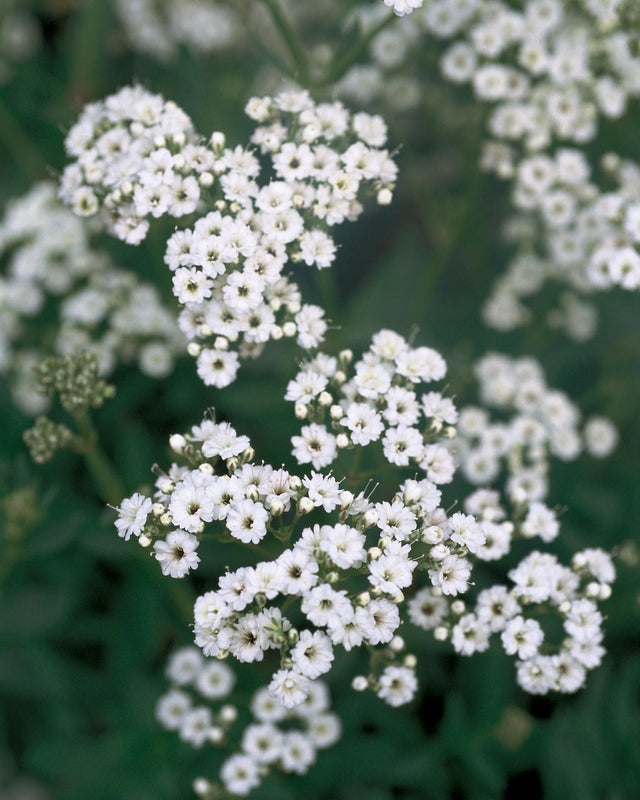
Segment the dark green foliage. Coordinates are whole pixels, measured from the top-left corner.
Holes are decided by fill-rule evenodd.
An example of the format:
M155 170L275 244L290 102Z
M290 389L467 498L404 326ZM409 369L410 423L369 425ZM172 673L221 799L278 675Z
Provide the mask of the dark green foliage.
M605 608L608 656L579 695L538 700L517 689L511 661L496 649L470 660L452 659L449 649L418 630L406 631L410 651L420 653L421 694L410 707L393 710L371 696L352 693L346 656L334 671L335 709L344 722L344 737L303 777L270 777L254 795L257 800L511 800L626 800L637 796L640 783L640 613L638 532L640 528L640 346L637 297L615 292L601 301L602 326L593 344L573 345L541 327L503 336L484 329L478 308L506 256L496 232L507 205L505 187L481 175L476 167L481 126L477 119L464 129L443 119L391 120L391 142L402 145L397 199L389 209L380 209L337 234L342 245L334 271L308 277L308 292L327 305L336 325L328 340L333 349L361 347L376 330L387 326L443 351L450 365L449 386L459 400L472 400L470 362L489 349L536 354L548 372L549 384L565 390L584 411L610 414L621 430L621 446L608 462L583 461L554 467L550 503L566 507L558 553L565 556L581 545L617 548L620 577ZM4 496L0 509L0 798L19 777L31 776L52 800L188 800L195 774L214 776L222 757L210 748L196 752L156 725L153 705L166 686L162 671L169 650L190 642L191 606L202 584L164 579L148 552L115 536L114 511L105 507L79 456L65 452L41 469L27 462L21 435L31 423L11 406L5 387L0 385L0 480ZM167 67L118 48L107 0L86 0L75 3L34 3L46 25L46 43L39 56L19 66L12 81L0 87L2 204L64 165L63 134L84 104L136 79L180 103L201 131L224 130L230 142L243 142L248 126L241 109L252 92L252 64L234 55L196 59L185 51ZM207 406L250 436L259 460L286 464L295 421L282 396L299 358L293 346L271 344L259 361L244 365L237 382L221 392L205 389L186 356L167 381L155 382L123 366L113 378L118 395L93 415L100 439L128 494L153 481L150 465L170 463L167 436L198 422ZM137 249L104 238L100 245L170 298L169 276L162 262L165 237L155 230ZM636 107L597 145L602 152L619 142L636 151L640 110ZM234 559L233 549L212 552L207 581ZM72 9L59 17L50 11L58 5Z

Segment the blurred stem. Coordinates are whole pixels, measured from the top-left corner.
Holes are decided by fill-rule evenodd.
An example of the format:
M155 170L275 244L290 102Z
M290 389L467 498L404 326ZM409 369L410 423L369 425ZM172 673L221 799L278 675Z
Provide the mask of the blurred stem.
M126 493L123 483L109 460L99 447L97 432L87 409L73 415L81 437L79 452L83 455L97 491L101 498L107 503L117 508L122 500Z
M350 68L352 66L359 61L367 49L372 40L394 20L398 17L392 11L385 17L350 48L336 64L333 70L330 71L324 82L327 85L332 85L338 82Z
M79 4L75 17L76 22L74 33L73 47L70 58L70 79L69 84L71 91L83 103L94 97L97 89L98 79L101 73L100 66L100 61L106 26L104 18L106 4L101 0L87 0Z
M295 77L302 86L308 86L310 82L309 67L305 53L299 42L295 32L283 12L277 0L262 0L268 9L272 19L288 49L296 70Z
M316 279L317 290L319 295L321 304L329 320L337 319L337 298L336 275L335 269L330 267L317 270Z
M407 316L411 319L421 318L427 304L432 298L433 292L460 242L471 214L476 205L482 181L482 173L477 155L475 153L464 174L470 175L454 222L450 227L450 234L444 244L440 247L431 263L423 270L421 278L416 285L411 304L410 312ZM435 204L431 202L431 197L426 190L416 202L420 212L423 227L430 245L429 228L429 217L438 215Z
M29 136L20 123L13 115L0 98L0 138L28 181L32 182L41 179L45 176L46 164L39 151L32 142Z

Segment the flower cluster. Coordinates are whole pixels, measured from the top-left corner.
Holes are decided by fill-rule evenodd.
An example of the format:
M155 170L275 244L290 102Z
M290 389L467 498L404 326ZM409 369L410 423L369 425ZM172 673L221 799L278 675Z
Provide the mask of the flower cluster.
M158 378L168 376L177 355L185 346L173 315L163 306L156 288L141 282L134 274L113 266L107 255L92 249L86 224L57 202L53 183L40 183L10 205L0 224L0 256L4 263L0 283L0 373L10 375L13 399L22 410L30 414L41 413L47 406L46 397L36 391L33 367L52 352L65 355L82 350L93 352L98 358L101 376L110 374L118 362L135 360L143 373Z
M329 692L324 682L315 681L304 703L292 709L283 708L263 686L255 692L249 704L252 718L241 733L235 730L239 717L237 707L229 702L237 676L224 661L205 659L197 648L186 647L172 653L165 672L173 687L159 699L156 709L157 720L167 729L176 731L182 740L197 748L207 744L229 747L231 740L240 740L239 751L224 760L219 773L220 782L230 794L244 796L258 786L272 768L287 773L304 774L315 761L317 751L332 746L340 738L341 726L338 716L329 711ZM194 780L194 790L199 797L211 798L218 785L202 777ZM197 692L197 705L192 697Z
M590 180L591 169L583 153L565 145L584 146L597 136L600 118L619 119L626 113L629 101L640 95L640 57L634 39L639 19L632 3L582 0L567 5L557 0L528 0L519 4L490 0L433 0L393 27L384 27L373 37L369 49L371 64L353 66L337 86L340 96L369 103L378 95L392 108L413 108L423 101L419 82L409 69L426 34L447 43L440 61L442 74L451 85L470 85L476 100L489 106L487 134L481 161L483 168L513 182L513 204L522 215L509 226L510 238L518 244L518 252L495 285L483 311L487 325L505 331L529 322L532 314L522 300L540 291L548 280L569 286L548 315L548 323L580 342L590 338L597 326L597 310L581 296L616 286L635 291L640 287L640 262L635 235L635 208L638 202L637 168L613 155L604 160L620 187L613 192L596 187ZM359 17L363 35L375 28L384 12L383 3L375 7L364 7Z
M239 355L230 345L237 342L241 356L256 355L267 340L296 336L301 348L317 347L327 327L320 307L302 304L299 289L282 271L291 260L320 268L331 266L337 250L328 228L344 221L356 219L363 210L359 198L372 189L380 203L389 203L397 167L385 148L386 127L382 118L362 113L353 116L339 103L315 104L306 92L284 92L274 98L254 98L247 103L247 114L258 123L251 142L268 162L269 183L260 186L261 161L252 149L226 148L224 134L214 133L207 144L198 143L190 121L178 107L138 88L125 88L102 103L89 106L69 133L66 148L79 160L65 169L60 195L79 213L93 214L100 208L108 215L112 232L133 244L146 236L149 216L199 214L193 227L178 230L168 239L165 260L173 275L173 292L184 309L178 323L191 343L190 352L197 357L198 373L206 385L225 386L234 380L239 364Z
M459 434L455 443L456 457L467 480L476 485L487 485L497 480L504 465L508 474L506 492L512 502L542 501L548 494L547 474L552 456L564 461L574 461L585 448L594 457L607 457L617 444L617 432L612 423L603 417L590 417L581 429L581 413L565 393L548 387L541 365L531 357L514 358L496 353L488 353L475 365L475 374L478 380L481 406L468 406L461 409L457 429ZM491 420L489 408L511 415L508 419Z
M447 79L457 83L471 83L477 100L494 104L488 123L490 134L499 140L521 144L527 151L548 149L555 139L583 144L593 138L597 130L597 114L616 119L624 113L628 99L640 94L640 60L634 52L629 14L633 13L627 3L593 2L586 0L566 7L558 0L527 0L518 11L507 3L484 0L434 0L424 10L424 23L431 34L444 39L457 39L442 57L442 72Z
M408 604L412 623L426 630L432 630L439 640L450 639L456 652L467 655L488 650L493 634L500 634L500 640L505 653L516 657L517 681L524 690L532 694L545 694L551 691L573 693L584 685L586 673L600 664L605 651L602 645L602 616L596 601L609 599L615 572L610 556L600 549L588 549L575 554L569 567L563 565L551 554L534 551L509 572L512 588L498 584L480 591L470 611L461 600L450 601L439 592L430 588L421 589ZM562 620L563 639L556 645L544 626L551 610Z
M440 492L429 479L405 481L388 502L376 502L341 488L337 479L313 471L302 478L268 465L255 465L247 437L238 435L230 425L206 419L186 436L174 435L170 443L193 467L174 465L157 480L158 491L153 499L138 493L122 502L116 526L121 537L137 536L142 546L152 546L164 574L180 579L200 564L199 544L210 537L220 541L234 539L265 552L275 552L274 557L220 575L217 588L203 593L194 604L194 641L206 656L221 659L231 655L240 663L271 662L272 677L267 690L283 710L305 706L314 695L317 679L331 670L338 648L348 651L365 646L373 655L369 673L354 680L355 689L370 688L392 707L411 701L417 689L415 655L403 654L404 644L398 634L406 596L419 572L444 595L452 597L467 590L472 567L467 555L483 546L484 536L473 516L459 513L448 516L440 504Z
M232 4L214 0L165 0L159 3L152 0L115 0L114 8L122 25L130 47L134 50L150 55L162 61L168 61L176 56L180 45L185 45L196 54L217 52L237 44L240 34L240 20Z
M522 9L514 10L508 3L459 0L436 0L425 9L425 21L430 32L439 37L457 39L444 54L441 64L444 77L455 83L471 83L476 99L492 106L487 125L492 141L486 143L482 166L514 181L513 201L516 208L527 212L528 219L513 228L521 246L505 275L498 280L483 312L486 323L503 331L528 322L530 315L520 298L537 292L549 278L570 285L571 291L560 297L560 308L551 312L549 322L580 341L593 334L598 320L595 310L575 294L599 291L616 285L635 291L640 285L640 262L633 231L633 210L628 218L626 206L637 205L637 183L615 194L602 192L590 183L590 167L581 151L556 148L556 141L583 145L596 138L599 116L616 120L624 114L629 100L640 95L640 58L634 46L633 30L637 20L629 3L581 1L568 7L557 0L528 0Z
M403 337L393 331L383 330L374 335L370 348L356 364L350 364L352 354L347 350L337 359L321 354L303 364L297 376L288 385L285 399L294 402L297 418L311 420L293 440L293 454L300 464L311 463L317 470L332 464L338 455L338 451L380 441L386 462L399 467L413 465L420 468L431 482L439 484L451 482L455 466L447 448L435 440L456 434L454 429L442 426L454 424L458 414L452 401L438 392L417 393L418 384L442 380L446 372L446 363L438 352L428 347L412 348ZM330 421L331 432L324 421L328 414ZM347 375L347 368L353 370L352 378Z
M472 645L459 646L463 622L458 597L469 588L474 559L493 562L507 554L515 537L551 541L560 531L555 514L541 502L545 492L529 486L516 469L509 490L514 509L510 519L495 490L479 489L464 500L464 512L446 512L439 484L451 482L456 464L446 444L451 441L458 414L451 400L434 391L416 395L419 383L443 379L447 365L435 349L411 346L395 332L384 330L374 336L370 349L353 366L353 377L347 378L353 355L344 352L336 358L320 354L305 364L286 389L299 417L321 419L328 410L334 434L321 422L311 422L292 443L297 460L316 468L303 477L256 462L249 440L226 423L206 418L186 435L173 435L170 445L188 464L175 464L158 478L154 499L138 493L122 502L116 526L121 537L137 536L143 546L151 546L164 574L180 579L200 564L199 545L207 539L237 540L272 557L222 574L215 589L203 593L195 603L195 643L207 657L225 658L230 655L243 664L274 660L269 651L280 652L267 691L286 709L304 703L316 679L330 671L338 648L349 651L366 645L373 655L369 674L354 679L354 689L370 688L391 706L409 702L417 689L414 654L403 654L404 643L398 632L406 616L424 627L425 601L434 605L433 620L439 639L452 635L455 649L473 653ZM521 417L509 442L511 461L525 444L537 459L548 447L563 458L576 455L560 432L570 432L576 410L564 395L548 390L535 362L514 362L492 354L479 367L483 400L504 407L514 402ZM606 599L607 589L594 590L593 580L609 585L613 571L594 566L582 582L550 568L555 557L535 552L509 575L515 584L509 624L521 615L524 605L550 602L566 622L578 613L580 600ZM415 477L404 480L385 502L345 489L334 475L315 471L333 463L339 449L362 447L380 440L384 460L397 469L412 465ZM534 592L540 563L547 589ZM546 689L569 690L570 682L550 681ZM498 426L488 432L490 440L498 439ZM362 481L347 472L345 481Z
M602 164L616 188L604 192L591 179L591 170L585 157L580 151L561 149L554 156L538 155L521 160L515 178L513 200L521 215L513 219L507 229L507 237L517 245L517 252L504 275L496 283L484 309L485 320L494 328L509 329L529 320L530 314L521 299L540 290L547 280L568 284L570 291L563 295L562 310L551 313L549 322L578 340L588 339L593 333L598 319L592 305L580 299L577 294L591 294L615 287L636 292L640 287L640 167L611 153L603 158Z
M85 351L68 356L47 358L35 367L35 382L37 391L45 396L58 398L63 409L78 422L86 413L87 409L100 407L105 400L114 396L115 388L104 381L98 379L98 363L95 354ZM56 450L69 447L83 453L88 443L85 437L75 436L66 425L55 423L47 417L38 416L33 427L24 432L23 438L29 449L32 459L37 463L44 463L52 458Z

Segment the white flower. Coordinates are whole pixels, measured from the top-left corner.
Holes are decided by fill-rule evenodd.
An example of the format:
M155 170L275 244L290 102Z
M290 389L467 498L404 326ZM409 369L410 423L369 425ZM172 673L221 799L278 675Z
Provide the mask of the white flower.
M168 679L175 684L182 685L193 683L197 678L203 665L203 660L201 651L193 647L185 647L173 652L168 661L165 672Z
M135 493L130 498L126 498L122 501L119 510L119 518L115 521L115 525L118 531L118 535L128 541L131 535L138 536L141 534L153 504L152 500L139 493Z
M207 458L211 458L217 456L227 459L239 455L250 446L250 441L248 437L244 435L238 436L234 428L227 421L219 424L213 424L207 428L206 436L202 441L202 447L203 455Z
M162 726L169 730L179 730L185 715L192 709L191 700L188 694L180 690L171 690L159 698L155 711L156 717Z
M345 590L336 590L326 583L322 583L304 594L302 600L302 611L312 624L319 626L332 625L338 619L350 619L353 614L353 609Z
M251 790L259 786L261 780L259 763L248 755L240 754L236 754L229 757L223 764L220 771L220 778L227 791L235 795L245 796L249 794Z
M168 534L165 541L160 540L154 543L155 556L161 566L163 574L176 578L182 578L192 569L198 566L200 559L196 552L198 540L194 535L176 529Z
M372 599L364 608L357 609L356 614L357 618L364 630L364 637L369 644L374 645L390 642L395 632L401 623L400 617L397 605L384 598Z
M280 669L274 674L268 688L269 694L280 702L283 707L290 709L303 703L306 698L309 691L310 685L309 679L304 676L295 670Z
M336 438L328 432L325 426L314 423L302 428L300 436L293 436L291 440L293 445L292 454L300 464L311 463L314 468L320 469L332 463L337 454Z
M481 546L485 544L485 535L482 529L472 516L457 512L448 519L448 524L452 532L450 536L451 540L467 548L472 553L476 553Z
M319 268L324 268L328 267L333 263L336 253L336 247L332 238L327 234L318 230L314 230L303 233L299 240L300 250L302 259L308 266L315 265Z
M435 593L431 587L425 587L417 592L415 596L408 602L408 612L411 622L415 625L425 630L432 630L439 626L449 612L449 604L445 597L440 593Z
M282 746L282 733L277 727L270 723L257 724L249 725L245 730L242 737L242 748L245 753L257 762L261 764L269 764L274 762L280 757Z
M300 673L310 679L314 679L329 671L334 657L331 641L327 635L319 631L313 632L305 630L300 633L300 639L290 653L294 668Z
M405 667L388 666L383 672L379 680L379 687L376 692L377 696L384 700L391 706L396 707L410 702L414 696L418 685L416 676L413 670Z
M366 560L366 552L364 546L366 541L364 534L344 524L337 524L333 526L322 526L322 534L323 538L320 547L323 551L327 553L335 565L341 569L360 566Z
M506 653L510 655L516 654L521 660L527 660L537 655L538 649L542 643L544 638L543 632L538 622L532 619L526 619L519 615L508 621L501 635L502 643Z
M428 573L433 585L440 588L445 595L456 595L467 590L471 570L469 562L465 558L460 558L454 555L448 555L443 560L438 570L430 569Z
M354 444L364 446L378 439L384 430L384 426L381 418L378 412L365 403L351 403L347 409L346 413L341 422L351 433L350 438Z
M385 5L392 8L395 14L399 16L403 16L411 13L416 9L422 7L423 0L384 0Z
M218 388L222 388L233 382L239 367L239 359L237 354L232 351L227 351L204 348L201 352L197 359L197 370L198 374L203 381L205 385L212 385Z
M340 504L340 486L337 480L330 476L326 476L316 472L312 472L311 476L306 476L301 480L307 490L309 499L313 502L315 507L322 507L327 513L332 511Z
M245 499L231 506L226 518L227 529L233 537L245 543L257 544L266 534L269 514L261 504Z
M209 708L201 707L196 707L185 714L181 721L179 731L179 735L181 739L196 748L200 748L205 742L210 729L212 725L212 716Z
M202 666L199 674L196 679L195 686L202 696L208 699L220 699L226 697L232 690L236 680L234 672L225 663L218 661L212 661Z
M384 454L387 460L391 463L400 466L408 466L410 459L416 460L421 459L424 453L424 445L422 437L418 430L404 425L400 425L395 428L389 428L386 432L382 440Z
M488 649L489 645L489 638L490 630L489 626L484 623L474 614L466 614L459 619L457 623L453 628L451 637L452 645L457 652L467 656L477 652L482 652Z

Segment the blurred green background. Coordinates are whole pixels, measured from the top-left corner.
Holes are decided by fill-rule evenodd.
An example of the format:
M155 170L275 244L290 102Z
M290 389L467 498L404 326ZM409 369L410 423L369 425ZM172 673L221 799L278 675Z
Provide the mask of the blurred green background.
M621 443L611 459L554 466L549 504L566 508L556 552L566 558L579 547L598 546L616 550L619 577L605 609L607 658L577 696L530 698L516 687L512 662L496 649L471 659L454 658L448 648L416 630L406 634L410 649L420 654L421 694L408 708L393 709L348 689L358 656L343 654L331 676L336 710L344 722L345 735L305 777L271 778L253 795L257 798L336 798L468 800L539 798L570 800L624 800L640 796L640 603L638 531L640 527L640 340L637 296L615 291L598 300L602 325L593 341L579 346L538 324L513 334L496 334L480 324L479 307L509 254L497 234L508 207L507 187L480 173L477 166L483 118L464 91L449 90L438 80L436 51L418 54L424 102L416 110L390 115L390 141L398 150L400 178L392 207L367 212L357 223L337 230L340 252L332 274L308 278L307 295L326 306L336 325L329 338L331 348L364 346L374 331L388 326L442 351L450 365L449 388L460 402L474 399L471 362L489 349L539 358L551 385L565 390L584 412L609 414L621 430ZM165 687L163 664L170 649L190 642L190 604L234 554L224 551L191 582L168 582L142 550L115 537L114 512L102 505L77 457L64 452L40 469L30 463L20 437L30 421L11 405L5 383L0 385L0 483L4 489L0 509L0 794L1 800L180 800L192 797L190 783L196 774L214 776L222 757L212 749L196 752L156 725L152 708ZM16 63L0 90L1 205L64 167L63 137L84 104L135 80L181 105L202 133L223 129L230 143L243 143L251 128L242 107L262 81L256 77L266 56L251 37L245 48L202 57L183 49L166 65L129 50L108 0L20 2L36 16L42 44L29 58ZM168 434L188 429L209 406L251 438L260 459L287 463L287 444L296 424L281 395L297 368L296 351L281 344L242 368L238 382L220 392L203 387L189 359L179 362L171 379L158 383L124 367L114 375L118 396L95 415L104 443L129 493L152 481L151 464L169 464ZM121 265L156 283L167 299L171 293L162 259L168 225L160 223L137 249L102 237L98 243ZM633 108L622 122L603 131L593 154L612 149L630 158L638 154L639 108ZM551 297L534 301L541 318Z

